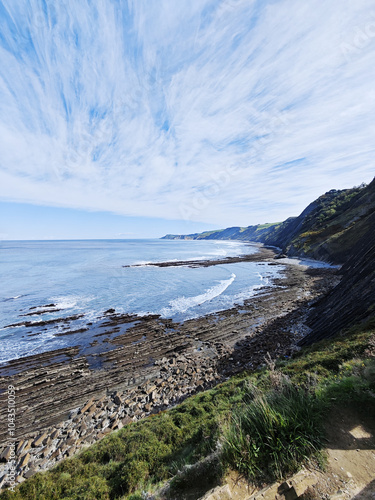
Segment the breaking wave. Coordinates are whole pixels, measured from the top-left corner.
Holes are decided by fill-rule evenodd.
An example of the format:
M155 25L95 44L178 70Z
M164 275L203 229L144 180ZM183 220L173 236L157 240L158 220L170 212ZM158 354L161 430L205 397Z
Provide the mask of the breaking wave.
M192 308L198 306L219 296L234 282L236 276L233 272L230 278L226 280L222 280L216 285L212 287L205 291L205 293L192 297L187 297L183 296L172 300L169 303L169 307L166 307L161 310L161 315L164 317L168 317L172 314L183 313Z

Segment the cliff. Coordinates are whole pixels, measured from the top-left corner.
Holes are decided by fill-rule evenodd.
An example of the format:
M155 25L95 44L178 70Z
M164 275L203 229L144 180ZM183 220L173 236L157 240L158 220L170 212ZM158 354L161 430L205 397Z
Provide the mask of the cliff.
M329 191L310 204L298 217L289 218L281 223L259 225L244 228L234 227L223 230L185 236L168 236L169 238L194 239L232 239L261 242L281 248L283 254L294 256L314 258L336 264L343 264L341 270L342 278L338 285L327 295L313 306L307 321L312 330L299 344L308 345L322 339L332 337L340 332L358 324L375 321L375 179L367 186L361 186L351 189Z
M314 258L336 264L342 264L346 262L352 250L361 238L369 229L370 221L369 217L375 210L375 179L367 186L361 186L350 189L329 191L310 204L298 217L290 217L283 222L242 227L233 227L216 231L211 231L186 235L166 235L163 239L184 239L188 240L205 239L223 239L261 242L265 244L280 247L282 252L290 256L294 256Z
M355 325L375 320L375 230L375 213L371 213L367 220L368 229L353 248L347 261L341 269L342 279L336 287L316 304L309 316L307 324L312 328L312 332L301 341L299 345L308 345L319 340L332 337L342 330L346 330Z

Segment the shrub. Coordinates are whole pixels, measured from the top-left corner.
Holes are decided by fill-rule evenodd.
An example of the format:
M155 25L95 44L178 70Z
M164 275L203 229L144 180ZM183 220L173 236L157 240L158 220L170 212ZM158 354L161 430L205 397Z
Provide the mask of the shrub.
M229 425L224 435L223 456L225 462L253 480L269 480L278 479L297 469L303 461L321 448L323 436L322 431L322 416L324 412L324 404L313 395L286 382L281 390L271 391L266 395L253 391L252 398L244 407L234 411Z

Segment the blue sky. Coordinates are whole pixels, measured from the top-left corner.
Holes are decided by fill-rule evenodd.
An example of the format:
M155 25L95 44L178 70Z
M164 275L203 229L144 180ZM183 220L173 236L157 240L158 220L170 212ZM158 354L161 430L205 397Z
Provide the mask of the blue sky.
M122 237L160 236L167 232L190 232L219 227L277 221L301 212L308 203L329 189L349 187L370 181L374 174L375 92L373 83L375 62L375 6L372 0L308 0L131 0L0 0L0 238Z

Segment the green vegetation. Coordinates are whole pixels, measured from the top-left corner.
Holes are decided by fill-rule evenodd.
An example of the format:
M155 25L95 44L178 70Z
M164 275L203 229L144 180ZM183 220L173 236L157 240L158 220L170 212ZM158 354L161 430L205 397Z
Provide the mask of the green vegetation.
M273 227L277 228L281 223L279 222L275 222L277 223L269 223L261 224L257 225L257 227L256 231L260 231L264 229L267 229Z
M302 224L298 231L288 235L289 228L287 222L271 236L275 238L285 238L284 244L286 251L290 248L299 253L316 258L323 258L342 263L346 255L368 228L366 220L368 215L372 213L374 208L373 185L368 186L362 185L354 188L339 191L333 190L318 198L314 203L310 205L308 213L301 220Z
M230 425L225 434L225 442L223 452L223 460L253 481L278 479L297 470L302 462L307 460L313 453L319 451L323 444L322 417L325 407L320 399L285 380L278 389L264 393L258 390L253 391L252 399L233 412Z
M267 481L287 475L308 460L322 460L319 451L323 446L322 418L333 405L346 405L360 401L366 403L366 411L375 413L373 393L375 389L375 325L369 325L364 329L354 330L344 336L303 349L291 359L275 363L268 359L263 369L256 372L245 372L212 389L191 397L177 407L125 427L113 433L71 459L67 459L48 472L37 474L16 488L15 492L5 491L0 495L1 499L48 499L85 500L116 499L139 500L143 490L151 491L173 478L169 492L185 490L193 480L210 487L219 481L227 466L236 469L255 481ZM171 494L172 498L182 498L178 495Z
M372 229L369 218L375 209L375 180L367 186L365 184L349 189L329 191L310 204L298 217L291 217L280 223L269 223L245 227L235 227L223 229L216 231L209 231L199 234L186 235L190 239L222 239L261 242L265 244L280 247L284 253L294 256L298 255L327 261L338 264L345 262L352 249L365 233ZM176 237L171 234L166 237Z
M214 234L218 233L219 234L226 230L224 229L222 229L220 230L205 231L205 232L199 234L196 239L204 239Z

